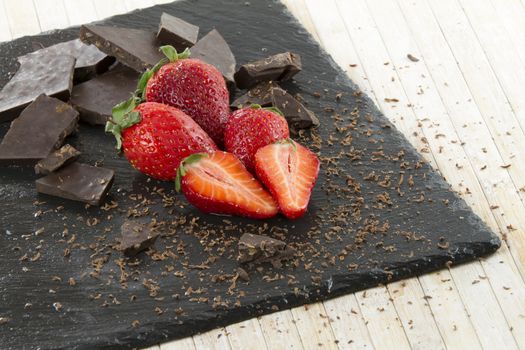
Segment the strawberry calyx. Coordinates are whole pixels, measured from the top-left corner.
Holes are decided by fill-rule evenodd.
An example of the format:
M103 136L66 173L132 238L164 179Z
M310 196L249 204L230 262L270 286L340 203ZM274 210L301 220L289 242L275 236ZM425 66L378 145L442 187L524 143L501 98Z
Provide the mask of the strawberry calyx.
M116 149L120 150L122 145L122 131L140 122L141 120L141 116L139 112L134 110L141 101L136 96L132 96L131 98L118 104L112 108L112 116L107 122L105 126L105 132L112 133L115 137L117 142Z
M272 106L273 107L262 107L261 105L257 104L252 104L247 108L257 109L261 109L269 111L278 115L282 117L284 117L284 115L280 109L276 107Z
M142 100L144 100L144 92L147 84L150 78L163 66L168 63L174 62L180 59L185 59L189 58L190 54L189 48L186 48L182 53L177 53L177 50L173 46L169 45L164 45L159 48L166 57L161 59L154 67L145 71L140 78L137 84L137 88L135 94L138 97Z
M203 158L208 156L208 154L204 153L195 153L183 159L179 165L175 181L175 188L177 192L180 192L181 188L181 184L182 178L186 175L187 171L188 170L184 167L188 165L196 162Z

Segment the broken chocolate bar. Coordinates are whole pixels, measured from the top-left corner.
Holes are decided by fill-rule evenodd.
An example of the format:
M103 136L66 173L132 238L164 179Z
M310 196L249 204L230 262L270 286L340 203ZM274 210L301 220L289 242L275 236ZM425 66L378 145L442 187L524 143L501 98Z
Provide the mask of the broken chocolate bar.
M0 122L10 121L18 116L22 110L40 95L44 94L58 98L62 100L68 100L70 96L73 80L75 61L74 57L67 55L45 54L37 58L30 56L23 56L18 59L20 66L13 78L8 82L0 92Z
M300 72L302 68L300 56L294 53L286 52L268 57L264 59L242 65L234 76L237 87L241 89L248 89L263 81L285 81L290 79L299 72Z
M37 180L36 181L36 190L40 193L72 200L84 202L94 205L100 205L103 201L113 182L114 176L114 171L109 169L101 168L75 162L57 171Z
M289 246L283 241L271 238L267 236L246 233L241 236L238 245L239 255L237 260L241 263L257 263L270 262L274 267L278 268L282 266L282 261L290 259L294 257L296 252L295 249Z
M234 108L239 108L239 106L245 107L253 104L257 104L263 107L267 107L272 105L272 89L280 87L273 81L269 81L260 83L251 89L245 94L241 96L232 102L231 107Z
M81 84L74 86L71 95L71 103L80 114L80 119L83 121L93 125L104 125L111 115L112 108L120 102L129 98L136 88L139 74L132 69L124 66L119 66L114 68L110 71Z
M35 166L35 173L45 175L55 171L60 168L74 161L79 157L81 153L69 144L66 144L59 149L52 152L49 156L44 159L40 160Z
M54 54L55 55L69 55L76 58L74 77L75 82L81 82L89 79L98 74L104 73L112 65L116 58L107 55L94 46L83 44L79 38L47 47L27 54L20 58L35 59L39 59L44 55Z
M30 165L34 166L36 162L47 157L54 150L60 147L67 136L76 130L79 118L78 113L69 105L55 98L49 97L45 95L41 95L24 110L18 118L13 121L8 131L0 144L0 164Z
M191 54L190 58L196 58L214 66L220 71L228 85L234 84L234 76L236 64L235 58L228 44L217 30L214 29L207 34L196 43L190 50Z
M133 256L153 245L159 234L153 230L152 225L140 220L130 220L125 222L121 227L121 235L120 250L127 256Z
M199 31L199 27L189 23L179 18L170 15L166 13L162 13L160 21L159 28L157 35L157 41L162 45L171 45L176 48L179 52L183 51L187 48L192 46L196 43Z
M146 31L128 28L113 27L94 25L83 25L80 30L80 38L83 42L94 45L105 53L116 58L120 62L142 73L145 69L153 67L156 63L164 57L156 43L155 35Z
M319 121L315 114L309 110L291 95L284 90L278 87L272 89L272 105L280 110L284 115L290 126L298 129L311 127L319 125Z

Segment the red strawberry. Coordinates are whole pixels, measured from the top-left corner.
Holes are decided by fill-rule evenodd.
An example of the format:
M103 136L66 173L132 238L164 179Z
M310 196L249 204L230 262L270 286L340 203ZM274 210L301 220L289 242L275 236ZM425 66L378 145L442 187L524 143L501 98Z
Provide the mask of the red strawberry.
M135 107L136 102L132 99L116 106L113 110L113 117L106 125L106 131L114 134L117 140L117 149L122 148L125 156L134 167L146 175L162 180L175 180L177 169L180 163L185 157L198 152L213 152L218 149L213 141L196 122L182 111L176 108L158 103L145 102Z
M230 214L259 219L274 217L278 211L277 205L272 197L252 175L247 171L239 160L231 153L218 151L211 154L195 154L188 157L182 162L177 175L176 186L177 191L182 191L189 202L204 212L219 214Z
M295 219L301 217L305 213L314 186L318 175L320 163L316 155L306 148L291 140L287 140L266 146L258 150L255 156L255 163L256 173L258 177L269 190L278 203L282 213L289 219Z
M225 149L238 157L250 171L254 169L254 156L258 149L279 140L289 138L289 130L287 122L277 109L266 109L254 104L250 107L239 109L232 113L226 125L224 137L225 143Z
M195 120L210 136L218 145L222 145L223 139L224 127L229 115L229 93L222 75L215 67L197 59L189 59L188 49L179 55L172 46L164 46L160 48L165 54L169 61L163 60L152 69L146 72L139 83L139 92L142 98L149 102L159 102L179 108Z

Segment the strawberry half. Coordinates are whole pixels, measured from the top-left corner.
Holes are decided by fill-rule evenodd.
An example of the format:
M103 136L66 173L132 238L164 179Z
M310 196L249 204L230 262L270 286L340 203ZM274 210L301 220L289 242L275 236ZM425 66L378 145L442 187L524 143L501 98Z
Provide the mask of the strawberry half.
M198 152L216 152L217 147L213 141L200 127L196 122L182 111L176 108L158 103L145 102L135 107L136 101L129 100L117 105L113 110L113 115L106 125L106 131L114 134L117 140L117 149L122 149L125 156L136 169L149 176L162 180L174 180L180 163L185 157Z
M295 219L303 216L306 211L314 185L317 179L320 164L319 160L315 154L301 145L289 139L260 148L255 155L255 167L257 176L269 190L278 203L282 213L289 219Z
M289 138L289 130L287 122L278 109L272 108L263 108L259 105L252 105L252 106L236 110L231 115L226 125L224 137L226 150L237 156L251 172L254 168L254 156L258 149L279 140Z
M210 154L194 154L182 161L177 174L176 187L177 191L182 191L189 202L202 211L208 213L237 215L257 219L269 218L275 216L278 211L277 205L272 197L254 177L249 173L238 159L231 153L218 151Z
M160 61L153 69L146 71L140 80L137 94L144 100L151 102L159 102L179 108L195 120L210 136L218 145L222 145L224 129L230 112L229 105L229 94L226 84L222 75L215 67L200 60L188 58L190 54L188 49L180 54L171 46L162 46L161 49L167 58Z

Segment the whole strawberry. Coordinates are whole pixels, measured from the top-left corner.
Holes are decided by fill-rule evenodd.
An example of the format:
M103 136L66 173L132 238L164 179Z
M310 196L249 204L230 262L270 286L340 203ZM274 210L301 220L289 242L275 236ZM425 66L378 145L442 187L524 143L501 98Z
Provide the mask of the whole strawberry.
M158 103L148 102L135 106L136 100L132 99L116 106L113 110L112 119L106 123L106 131L114 134L117 140L117 149L122 149L125 156L135 169L147 175L160 180L174 180L180 163L184 158L194 153L201 152L207 153L216 151L217 147L213 141L194 120L179 109Z
M224 139L225 149L237 156L250 171L254 169L254 156L258 149L279 140L285 139L289 137L289 130L287 122L277 109L269 108L262 108L258 105L252 105L252 106L236 110L231 114L225 129Z
M222 75L215 67L197 59L190 59L188 49L179 55L172 46L164 46L160 48L167 57L153 68L145 73L139 84L139 93L143 99L149 102L158 102L179 108L195 120L210 136L218 145L222 145L223 139L224 127L229 115L229 93Z

